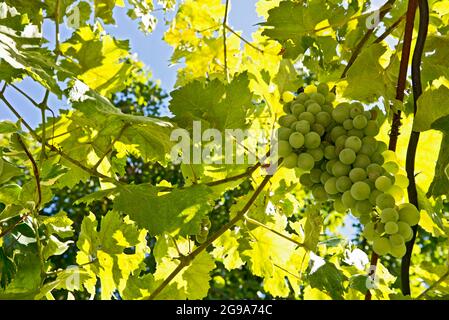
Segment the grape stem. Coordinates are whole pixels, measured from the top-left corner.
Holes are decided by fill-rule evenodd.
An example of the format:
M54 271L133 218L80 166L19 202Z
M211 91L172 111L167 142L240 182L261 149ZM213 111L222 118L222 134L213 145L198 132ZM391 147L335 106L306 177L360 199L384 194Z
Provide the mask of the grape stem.
M414 22L417 4L416 5L416 0L409 0L406 15L406 21L403 45L401 55L400 67L396 90L396 99L403 102L405 94L405 90L407 74L407 70L409 62L413 32ZM401 125L401 112L399 111L393 114L393 118L389 138L389 150L396 151L398 137L400 133L399 129ZM370 276L373 280L375 278L376 268L379 256L373 251L372 253L370 265ZM365 300L371 300L372 296L371 291L367 290L365 297Z
M422 57L428 32L429 18L429 8L427 0L418 0L419 10L419 21L418 34L412 61L412 78L414 109L414 115L416 115L417 109L417 102L422 93L421 72L421 67ZM409 183L407 190L410 203L414 205L419 209L418 197L414 171L415 171L415 160L417 147L419 140L420 133L416 131L412 130L407 148L406 161L406 170ZM412 226L413 232L413 237L406 245L407 249L406 253L402 259L401 270L401 287L403 295L410 295L410 271L411 257L417 233L418 225Z

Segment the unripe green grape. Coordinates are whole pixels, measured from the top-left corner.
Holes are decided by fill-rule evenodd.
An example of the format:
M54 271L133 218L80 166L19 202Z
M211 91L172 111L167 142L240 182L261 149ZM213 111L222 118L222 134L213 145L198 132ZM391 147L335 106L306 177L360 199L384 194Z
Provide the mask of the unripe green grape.
M364 200L360 201L357 201L355 207L356 210L360 216L370 214L373 210L373 205L368 201L370 200Z
M373 117L372 112L369 110L364 111L363 113L368 120L371 120Z
M309 85L304 88L304 92L310 96L312 93L316 93L317 91L317 87L315 85L311 84L312 85Z
M278 143L278 153L280 157L285 157L289 155L292 151L292 148L289 142L288 141L280 140Z
M417 225L420 219L420 214L418 210L413 204L409 203L404 203L399 205L399 220L407 223L411 226Z
M402 258L406 253L406 246L404 243L403 245L395 246L391 246L390 253L393 256L397 258Z
M369 198L370 203L374 206L376 206L376 200L379 195L384 194L381 191L377 190L372 190L372 191Z
M369 157L363 154L358 154L354 163L353 162L353 167L357 168L361 168L365 169L370 163L371 165L371 161Z
M293 131L291 129L283 127L279 127L277 133L278 131L278 138L279 140L283 140L288 141L290 136Z
M374 154L372 154L370 158L372 163L377 163L375 164L383 165L384 161L384 159L382 155L376 151Z
M407 242L410 241L412 239L413 235L413 231L409 224L405 222L401 221L399 221L397 222L398 226L398 233L405 239L403 240Z
M395 184L401 188L407 188L409 184L409 182L408 178L404 175L400 174L396 174L395 177Z
M207 238L207 235L203 236L205 235L196 234L198 235L195 235L196 241L200 244L204 244L202 243L206 242Z
M321 113L321 106L317 103L312 103L307 106L307 111L315 115L317 115L320 111Z
M324 186L326 192L331 195L339 193L336 187L336 182L337 178L333 177L330 177L326 182Z
M389 221L385 223L385 232L390 235L393 234L397 233L399 229L397 223L392 221Z
M347 104L343 103L339 104L339 106L338 104L332 112L332 118L338 123L343 123L348 117L349 119L349 111L347 107Z
M372 156L376 151L377 147L377 143L375 139L373 138L371 138L375 141L371 141L370 137L364 137L363 140L362 148L360 149L360 153L368 156Z
M314 132L316 133L320 136L321 136L325 133L325 129L321 124L315 123L311 126L311 127Z
M363 131L353 128L353 129L347 131L347 135L350 136L355 136L359 138L360 139L362 139L364 136Z
M296 149L301 148L305 143L305 138L302 134L298 132L295 132L291 134L289 138L289 142L292 147Z
M392 247L401 246L405 244L405 241L402 235L398 234L394 234L389 237L390 243Z
M300 92L297 98L298 101L303 103L308 100L309 100L309 96L306 93L302 92L301 94Z
M383 172L383 168L380 165L376 164L371 164L367 166L366 171L369 179L375 181L376 181L377 178L381 176Z
M346 141L348 137L345 135L341 135L335 140L335 144L336 150L339 150L339 152L335 151L338 153L345 148L345 141Z
M320 181L322 185L323 184L324 185L328 179L330 179L332 177L327 171L323 171L320 177Z
M373 181L369 180L370 179L365 179L364 182L368 184L371 190L375 190L376 189Z
M298 119L293 115L284 115L279 118L279 124L284 127L288 128Z
M291 114L292 113L291 109L292 103L288 102L287 104L286 102L283 106L283 111L288 114Z
M356 154L353 150L349 148L345 148L340 152L339 157L340 161L344 164L348 165L352 164L355 160L356 158Z
M393 197L389 194L383 193L376 198L376 205L381 209L390 208L394 208L395 206L395 201Z
M325 168L328 173L332 175L333 175L333 168L338 161L337 159L331 159L333 160L329 160L326 164Z
M314 100L317 104L321 105L325 103L325 96L322 94L318 92L316 93L312 93L310 96L310 98Z
M306 111L306 112L301 113L298 117L298 120L305 120L312 124L315 122L315 116L311 113Z
M355 200L364 200L369 198L370 192L371 191L369 186L367 183L360 181L356 181L352 186L350 191L352 196Z
M310 132L310 123L308 121L304 120L299 120L296 124L295 130L300 133L304 135Z
M359 219L361 224L365 225L366 224L371 221L371 213L367 213L369 214L360 214Z
M351 169L352 168L348 165L346 165L339 161L336 161L331 170L332 170L332 174L336 177L339 177L348 175Z
M321 142L321 137L315 132L310 132L306 134L304 138L305 138L304 145L306 148L311 149L317 148L320 146Z
M393 183L389 177L382 175L375 180L375 187L380 191L386 192L393 184Z
M355 152L359 152L362 146L362 141L359 137L355 136L349 136L345 141L345 147L348 148L352 149Z
M381 153L386 162L391 161L396 162L397 160L396 153L394 151L390 150L386 150Z
M316 168L315 168L310 171L310 176L311 180L315 183L320 183L320 178L322 174L322 171L320 169Z
M397 163L393 161L388 161L383 164L383 166L386 170L386 171L390 173L395 174L399 171L399 167Z
M291 107L291 112L293 115L297 117L304 112L305 112L305 107L302 103L298 102L294 102Z
M323 159L324 155L324 153L322 149L320 148L316 148L314 149L310 149L309 148L308 153L311 154L315 161L316 162L317 162Z
M331 145L329 145L324 148L324 157L329 160L336 159L337 157L337 155L335 151L335 146Z
M386 143L382 141L378 141L377 144L377 149L376 151L382 154L382 153L388 149L388 147Z
M307 100L304 104L304 105L306 108L307 111L307 107L312 104L315 104L316 102L315 100L311 99Z
M346 119L343 123L342 125L345 130L349 130L353 129L353 124L352 119Z
M396 209L392 208L386 208L382 210L380 214L381 221L384 223L390 222L394 222L398 221L399 215Z
M344 192L350 189L352 185L352 181L346 176L340 176L342 177L338 177L336 183L336 187L339 192Z
M356 204L356 201L352 196L350 191L345 191L342 196L341 198L342 202L343 203L345 207L350 208L354 208Z
M379 235L383 235L381 234L385 233L385 224L380 222L377 222L376 227L376 233Z
M363 235L367 240L371 242L372 241L376 238L377 234L375 230L375 225L373 222L369 222L364 226Z
M298 157L298 159L297 166L302 169L302 170L307 171L311 170L313 168L315 163L314 159L310 154L306 153L301 153Z
M363 113L363 105L362 107L358 106L353 106L350 111L350 117L354 119L356 116L364 114Z
M329 92L329 88L327 84L325 83L320 83L317 87L317 92L324 96L325 98Z
M315 185L312 190L312 194L317 201L323 201L327 200L328 195L327 194L323 186L319 185Z
M284 167L291 169L296 167L297 165L298 157L296 153L293 152L288 155L289 156L284 157L284 159L282 163Z
M334 93L330 92L326 95L326 102L332 103L331 102L335 101L336 97Z
M316 115L316 123L317 123L323 126L323 127L327 127L330 123L332 119L331 118L330 114L326 112L322 111Z
M350 180L353 182L362 181L366 179L367 175L365 170L361 168L354 168L350 171L349 176Z
M367 125L367 118L363 115L357 115L353 120L353 125L355 129L364 129Z
M299 180L302 186L303 185L305 187L310 188L314 185L313 181L312 181L309 173L306 173L301 175Z
M404 197L404 192L402 188L396 185L393 185L392 187L387 190L387 193L391 194L394 198L396 202L401 202L401 201Z
M345 213L346 212L346 208L343 204L341 200L342 199L336 199L333 204L334 210L341 213Z
M391 249L391 245L390 244L389 239L382 237L376 237L373 241L373 249L377 254L381 256L385 255L389 253Z
M330 134L331 140L335 142L337 139L339 137L346 134L346 130L341 126L336 126L331 130Z
M379 127L377 121L373 120L369 120L367 123L365 128L364 129L364 134L369 137L373 137L377 135L379 132Z
M290 128L292 131L296 131L296 126L299 121L296 121L292 123L290 127Z

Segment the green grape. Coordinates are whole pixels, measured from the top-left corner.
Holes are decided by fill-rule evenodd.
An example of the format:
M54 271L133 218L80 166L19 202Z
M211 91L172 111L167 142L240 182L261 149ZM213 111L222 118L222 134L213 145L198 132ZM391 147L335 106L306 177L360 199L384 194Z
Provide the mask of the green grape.
M386 208L382 210L380 214L381 221L384 223L391 222L389 221L394 222L398 221L399 216L397 210L393 208Z
M335 159L331 159L333 160L329 160L326 164L325 168L328 173L332 175L333 175L333 170L332 172L334 165L339 161Z
M363 235L367 240L371 242L372 241L376 238L377 234L375 228L375 224L372 222L370 222L366 224L363 231Z
M339 193L336 187L336 182L337 178L333 177L330 177L326 182L324 186L326 192L331 195Z
M403 246L401 245L405 244L405 241L402 235L398 234L394 234L389 237L391 246L394 247L399 246Z
M322 111L316 115L316 123L317 123L323 126L323 127L327 127L331 122L331 117L329 113Z
M308 188L310 188L314 185L313 181L312 181L309 173L306 173L301 175L299 180L301 184L302 185Z
M290 135L289 140L290 145L295 149L300 148L305 144L305 138L302 134L298 132L295 132Z
M335 150L335 146L331 145L329 145L324 148L324 157L329 160L336 159L337 157L336 151Z
M387 150L388 148L387 144L385 142L381 141L377 141L377 149L376 151L380 153L381 153Z
M312 194L317 201L323 201L327 200L327 194L323 186L319 185L315 185L312 190Z
M376 151L376 152L370 157L373 164L374 163L381 165L384 163L384 159L382 155Z
M298 102L296 102L292 104L291 109L291 113L295 116L297 117L304 112L305 112L305 107L302 103Z
M348 165L346 165L339 161L336 161L334 165L332 167L332 171L331 173L336 177L347 176L349 173L351 169L352 168Z
M379 195L384 194L381 191L377 190L372 190L372 191L369 198L370 203L374 206L376 205L376 200Z
M301 113L298 117L298 120L305 120L311 124L313 124L315 121L315 116L311 113L306 111L306 112Z
M310 95L311 99L312 99L317 102L317 104L321 105L325 103L325 96L323 94L316 92L318 93L313 93Z
M327 84L325 83L320 83L317 87L317 91L322 95L325 97L329 92L329 88Z
M330 92L329 92L326 97L326 102L330 103L334 101L335 101L336 97L334 93Z
M353 120L353 125L355 129L364 129L367 125L367 118L363 115L357 115Z
M327 180L332 177L327 171L323 171L320 177L320 181L322 185L323 184L324 185Z
M361 201L357 201L355 207L355 208L359 215L363 215L370 214L373 210L373 205L368 201L370 200L363 200Z
M354 163L353 162L353 167L358 168L363 168L363 169L367 168L368 165L371 164L371 161L369 157L363 154L358 154Z
M407 188L409 184L409 180L408 179L405 175L400 174L396 174L398 175L395 175L395 184L401 188L405 189Z
M352 181L346 176L340 176L342 177L338 177L336 183L336 187L339 192L344 192L350 189L352 185Z
M315 132L320 136L322 136L325 132L325 128L320 124L316 123L312 125L312 130Z
M310 130L310 123L307 121L305 120L301 120L296 123L296 125L295 130L300 133L304 135L308 133Z
M299 121L296 121L292 123L290 127L291 130L296 131L296 126Z
M345 135L341 135L335 140L335 144L336 150L340 150L336 153L340 153L345 147L345 142L348 137Z
M207 239L207 235L203 236L205 235L196 234L198 235L195 235L196 241L200 244L201 244L205 243Z
M284 115L279 118L279 124L284 127L288 128L298 119L293 115Z
M353 150L349 148L345 148L340 152L339 157L340 161L344 164L348 165L352 164L355 160L356 158L356 154Z
M360 181L358 181L354 183L351 188L351 194L355 200L364 200L369 198L370 192L371 191L369 186L367 183Z
M399 167L397 163L392 161L388 161L383 164L383 166L386 170L386 171L390 173L395 174L399 171Z
M322 149L320 148L316 148L314 149L310 149L309 148L308 153L311 154L315 161L316 162L317 162L323 159L324 155L324 153Z
M396 185L394 185L389 189L388 188L387 193L392 195L394 198L396 202L400 202L404 197L404 192L402 188Z
M278 128L278 138L279 140L283 140L288 141L289 138L291 133L292 133L292 130L288 128L283 127L279 127L281 128Z
M298 101L303 103L308 100L309 100L309 96L306 93L302 92L301 94L300 92L297 98Z
M385 224L380 222L379 221L376 225L376 233L378 233L378 235L382 235L385 231Z
M381 176L383 172L383 168L379 165L374 163L367 166L366 171L369 179L373 181L376 181L377 178Z
M304 104L304 105L306 108L306 110L308 106L312 104L315 104L316 102L315 100L311 99L307 100Z
M351 119L346 119L343 123L343 125L342 123L344 129L346 130L350 130L353 129L353 123Z
M365 129L364 130L364 134L369 137L373 137L377 135L379 132L379 127L377 121L373 120L369 120L366 125Z
M373 241L373 249L377 254L381 256L385 255L389 253L391 249L391 247L389 239L382 237L376 237Z
M350 171L349 176L350 180L353 182L361 181L365 180L367 176L365 170L361 168L354 168Z
M327 114L331 115L333 108L332 103L327 102L321 106L323 111L324 112L329 113ZM332 118L331 116L331 123L335 123L335 122Z
M311 180L315 183L320 183L320 178L323 172L320 169L316 168L315 168L310 171L310 176Z
M397 258L402 258L406 253L406 245L404 244L402 245L396 246L392 246L390 250L391 255Z
M394 234L398 232L398 227L397 223L392 221L389 221L385 223L385 232L388 234Z
M371 220L371 213L367 213L369 214L361 214L359 217L360 223L364 225L370 222Z
M338 123L343 123L348 117L349 119L349 111L347 107L348 104L344 103L340 103L342 104L337 105L333 111L332 112L332 118Z
M297 154L292 152L288 156L284 157L284 159L282 163L284 166L285 167L291 169L296 167L297 165L298 158Z
M381 209L390 208L394 208L395 206L395 201L393 197L391 195L383 193L384 194L380 194L376 199L376 205Z
M297 166L305 171L307 171L311 170L314 166L315 163L314 159L311 154L305 153L301 153L298 157L298 159Z
M346 208L343 204L341 200L337 198L334 202L333 204L334 210L341 213L345 213L346 212Z
M420 214L418 210L413 204L409 203L404 203L399 205L399 220L407 223L411 226L417 225L420 219Z
M377 142L374 138L370 137L364 137L362 140L362 148L360 149L360 153L362 154L366 154L367 156L371 156L376 152L377 148Z
M401 221L399 221L398 223L397 221L398 227L398 232L404 239L407 242L411 240L413 236L413 231L409 224L405 222Z
M354 208L356 204L356 201L352 196L350 191L345 191L342 196L341 198L342 202L343 203L345 207L350 208Z
M321 137L315 132L310 132L305 135L305 139L304 144L306 148L310 149L314 149L319 147L321 143Z
M292 113L291 109L292 103L290 102L286 103L283 106L283 111L288 114L291 114Z
M315 115L316 115L320 112L322 111L321 106L317 103L312 103L307 106L307 112L309 112Z
M375 190L375 187L374 182L368 179L365 179L364 182L368 184L371 190Z
M393 184L393 183L389 177L382 175L375 180L375 187L380 191L386 192Z
M350 111L350 117L354 119L356 116L361 115L362 115L364 110L363 111L363 106L359 106L357 105L358 106L353 106Z
M355 152L359 152L362 146L362 141L359 137L355 136L349 136L345 141L345 147L348 148L352 149Z
M334 140L334 143L337 139L339 137L346 134L346 130L341 126L335 126L330 132L330 136L333 142Z
M280 140L278 143L278 153L280 157L285 157L289 155L292 151L292 148L289 142L288 141Z

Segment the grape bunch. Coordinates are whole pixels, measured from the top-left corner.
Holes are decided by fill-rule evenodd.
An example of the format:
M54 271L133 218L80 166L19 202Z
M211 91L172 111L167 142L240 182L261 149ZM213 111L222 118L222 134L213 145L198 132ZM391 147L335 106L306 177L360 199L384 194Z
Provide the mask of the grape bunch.
M309 86L293 100L283 105L286 114L279 118L278 141L278 155L283 158L283 166L290 168L298 168L300 173L300 183L311 191L314 198L318 201L333 200L334 209L339 212L350 211L364 226L364 236L373 246L373 250L380 255L390 254L396 257L402 257L406 250L405 243L411 239L413 233L411 227L419 222L419 211L410 203L397 204L403 202L404 195L403 190L408 184L408 179L399 166L394 152L387 150L387 145L375 138L379 131L379 126L375 118L375 112L366 111L360 102L344 102L333 106L335 96L324 83L317 86Z
M207 239L211 225L211 221L210 221L209 217L204 217L201 222L200 228L200 232L196 235L195 236L196 241L201 244L204 243Z

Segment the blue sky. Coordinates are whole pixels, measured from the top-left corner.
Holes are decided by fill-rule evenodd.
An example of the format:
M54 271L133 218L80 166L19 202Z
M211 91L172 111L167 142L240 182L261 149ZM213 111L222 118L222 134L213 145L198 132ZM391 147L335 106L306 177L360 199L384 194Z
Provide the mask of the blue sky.
M126 8L119 8L113 13L117 24L116 26L108 26L106 29L109 33L120 39L125 39L129 40L133 53L137 53L138 57L149 67L152 72L154 79L159 79L163 88L168 91L172 89L176 79L177 65L170 66L169 60L173 49L162 40L163 35L167 27L164 22L164 14L160 11L155 14L159 21L155 30L151 35L146 35L139 31L137 22L130 19L126 14ZM255 4L258 0L235 0L231 2L231 8L229 14L228 23L236 30L242 31L245 38L250 39L252 34L257 28L256 24L262 21L257 15L255 9ZM7 97L19 111L28 123L34 127L38 125L41 119L40 111L36 108L20 95L9 89L7 92ZM31 79L27 79L18 85L36 100L41 102L44 92L43 88L36 84ZM69 107L66 102L60 101L53 96L49 101L50 107L55 111L61 108L65 109ZM0 104L0 120L9 119L15 121L17 120L1 101ZM48 23L44 25L44 35L48 39L53 39L54 29L53 24ZM62 27L61 34L61 40L67 39L70 35L70 31ZM174 14L172 13L167 16L170 20Z

